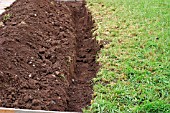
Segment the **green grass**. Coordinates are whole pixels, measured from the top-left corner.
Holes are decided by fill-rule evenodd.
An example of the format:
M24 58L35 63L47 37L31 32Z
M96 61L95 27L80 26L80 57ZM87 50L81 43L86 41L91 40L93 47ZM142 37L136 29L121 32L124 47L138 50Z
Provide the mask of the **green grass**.
M98 56L98 60L102 66L97 76L94 80L94 93L92 102L92 105L83 112L92 113L170 113L170 45L170 0L88 0L88 6L92 13L96 22L96 27L98 28L95 32L97 35L97 40L109 42L100 52Z
M6 21L10 19L12 15L10 14L5 14L3 17L3 21Z

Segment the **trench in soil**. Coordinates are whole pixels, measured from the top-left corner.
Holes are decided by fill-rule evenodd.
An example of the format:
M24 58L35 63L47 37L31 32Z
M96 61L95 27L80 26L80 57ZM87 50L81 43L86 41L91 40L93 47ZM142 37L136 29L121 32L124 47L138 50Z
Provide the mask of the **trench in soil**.
M90 13L84 5L83 3L81 6L75 10L73 10L73 15L74 21L76 28L76 35L77 33L76 42L77 42L76 49L76 60L75 73L75 77L71 80L75 80L70 85L68 93L70 100L68 104L68 110L75 111L75 109L79 109L79 110L84 107L85 107L90 104L92 96L92 78L94 78L96 74L98 68L98 64L96 62L96 56L98 49L99 51L98 45L95 39L94 40L92 34L93 24L94 22Z
M97 52L99 49L97 42L92 34L93 27L94 22L92 18L91 14L85 6L85 2L57 2L53 0L17 0L12 6L8 8L6 12L0 16L0 21L2 21L4 25L0 27L0 96L0 107L27 109L65 111L82 111L83 108L89 105L92 98L92 80L96 75L98 69L98 65L95 60ZM9 14L12 14L8 19L4 20L4 16Z

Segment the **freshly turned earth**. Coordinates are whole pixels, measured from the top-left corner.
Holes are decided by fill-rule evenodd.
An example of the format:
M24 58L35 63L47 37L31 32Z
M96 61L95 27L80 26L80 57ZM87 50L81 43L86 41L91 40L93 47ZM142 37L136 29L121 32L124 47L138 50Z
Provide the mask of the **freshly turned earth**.
M92 36L93 23L91 14L88 12L84 2L58 2L54 0L17 0L12 6L7 9L7 11L0 16L0 88L0 107L15 108L39 110L62 111L81 111L81 109L89 105L92 97L92 84L91 80L95 77L98 67L98 65L95 60L99 47L96 41Z

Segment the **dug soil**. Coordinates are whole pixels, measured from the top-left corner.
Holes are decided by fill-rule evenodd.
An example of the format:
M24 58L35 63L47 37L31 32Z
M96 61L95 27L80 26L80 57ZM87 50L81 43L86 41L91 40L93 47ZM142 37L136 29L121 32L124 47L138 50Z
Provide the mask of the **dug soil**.
M0 107L25 109L59 111L82 111L83 108L90 104L92 96L92 80L95 76L98 68L95 58L99 47L95 39L92 35L93 24L92 17L90 13L85 6L85 2L58 2L55 0L16 0L13 5L6 9L7 11L0 16L0 88Z

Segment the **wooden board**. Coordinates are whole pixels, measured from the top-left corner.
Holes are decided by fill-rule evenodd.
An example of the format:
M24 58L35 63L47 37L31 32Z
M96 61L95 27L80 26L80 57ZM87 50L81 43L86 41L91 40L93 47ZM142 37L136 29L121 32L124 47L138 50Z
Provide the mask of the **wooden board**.
M50 111L36 110L31 110L21 109L7 108L0 108L0 113L81 113L79 112L64 112L54 111Z

